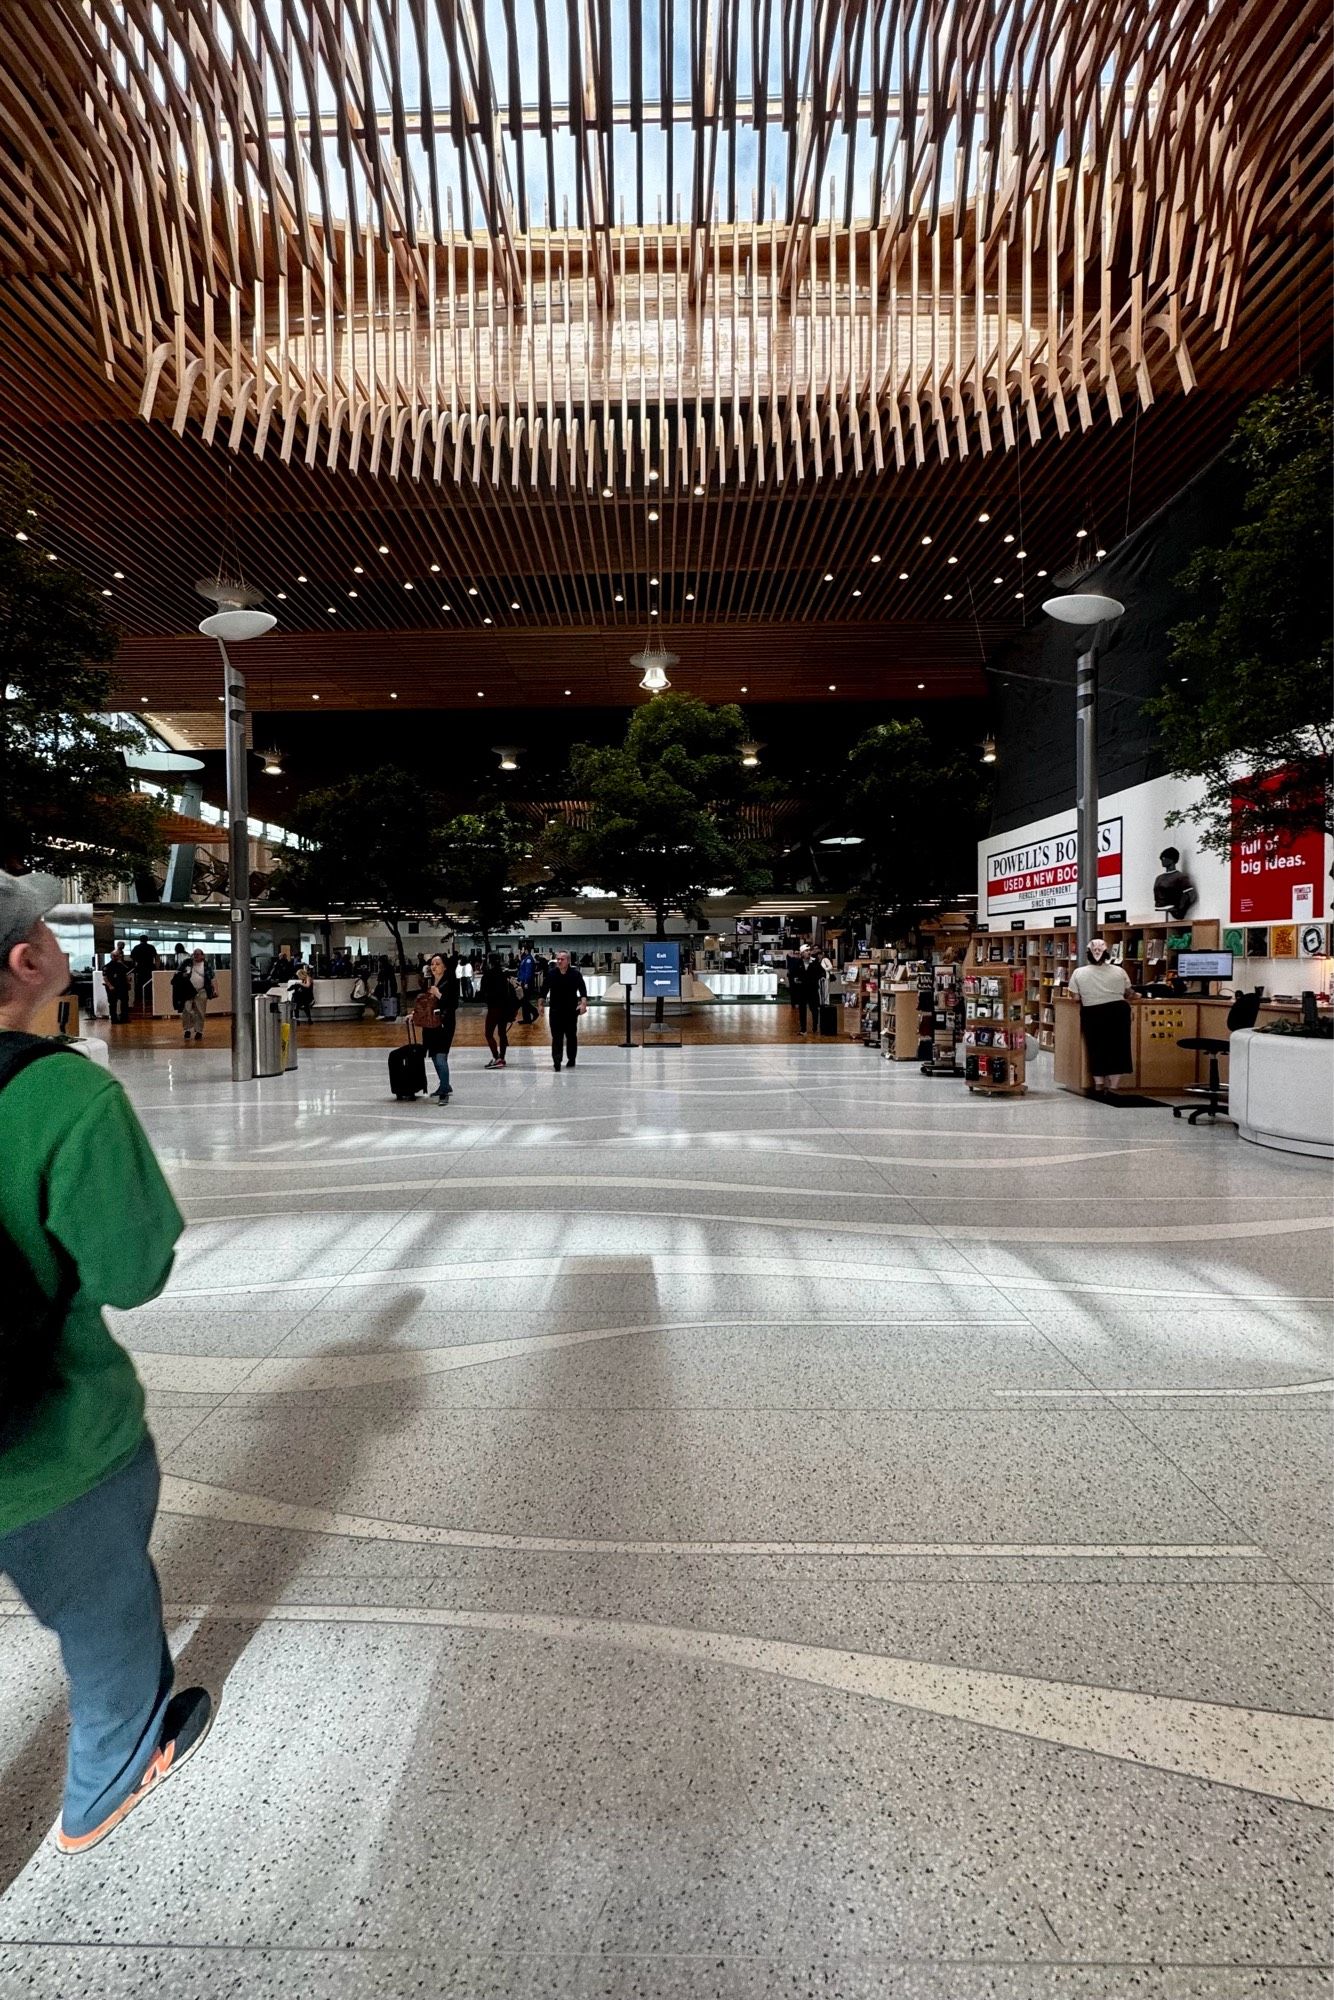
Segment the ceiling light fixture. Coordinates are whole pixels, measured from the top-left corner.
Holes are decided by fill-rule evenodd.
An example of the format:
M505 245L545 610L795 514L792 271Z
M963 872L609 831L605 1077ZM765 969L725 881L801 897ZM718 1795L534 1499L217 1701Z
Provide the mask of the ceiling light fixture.
M948 566L956 566L959 560L957 557L952 555L947 560Z
M602 490L602 494L604 498L609 498L613 497L613 489L609 486L604 486Z
M832 573L825 573L822 580L827 584L834 582L834 578Z
M1003 577L998 575L993 578L993 584L1000 585L1003 583Z
M453 608L447 603L442 603L441 607L441 611L448 614Z
M403 586L406 591L412 591L415 587L412 581L406 581Z
M993 735L989 734L984 738L981 753L981 761L985 764L994 764L997 758L996 743Z
M1088 530L1082 527L1076 531L1076 539L1086 539L1088 535Z
M909 580L909 572L899 572L899 581L905 581Z
M281 751L275 745L263 753L262 765L264 774L273 776L282 775Z
M440 569L440 565L434 561L430 566L431 573L439 573Z
M1010 545L1014 543L1015 538L1012 533L1008 533L1002 538L1005 544Z
M512 771L517 770L517 766L518 746L493 746L493 752L499 758L499 768L504 771Z
M124 572L116 569L113 573L113 580L124 580Z
M693 490L696 497L703 496L705 489L702 484L696 484Z
M869 559L872 565L878 565L882 559L879 554L872 554Z
M321 697L318 693L314 693L311 697L312 701L316 702L320 701Z
M470 586L467 593L470 597L474 597L478 595L477 587Z
M396 701L398 698L397 692L391 691L389 697L391 701Z
M987 524L990 519L989 512L984 511L979 514L978 519L979 524Z
M388 545L380 544L377 550L379 554L384 555L389 552Z
M654 509L650 509L647 517L650 523L655 523L659 520L659 515L658 511Z
M851 593L854 598L857 598L861 596L862 592L860 588L855 588Z
M364 573L364 569L362 565L358 564L354 566L354 574L360 575L360 574Z
M109 598L114 594L109 587L107 588L103 588L101 592L102 596Z
M630 664L643 669L639 685L644 691L654 694L667 691L671 685L667 672L669 667L678 663L678 656L664 648L660 637L655 636L643 650L630 657Z
M512 600L510 603L511 610L517 611L521 608L518 600Z
M748 692L748 686L744 684L740 688L740 692L744 694Z
M308 577L304 573L297 576L296 580L299 584L303 584L308 581Z
M1021 561L1026 560L1027 556L1027 551L1023 549L1018 549L1016 552L1017 559Z
M356 589L349 589L347 594L350 599L356 599L359 594Z
M493 621L490 616L484 616L482 623L487 626L492 625Z
M660 475L656 469L650 467L647 476L650 483L657 483Z
M925 687L925 683L920 682L916 684L918 691L923 691Z
M27 542L29 537L26 531L18 530L15 535L15 539L20 542Z
M758 742L748 740L742 742L740 746L740 758L743 768L756 768L760 763L759 753L761 746Z
M620 603L624 602L624 595L621 591L614 594L614 600L616 603Z
M932 542L932 537L929 535L923 535L921 538L921 546L930 546Z
M695 592L686 592L684 600L686 602L693 602L695 599Z

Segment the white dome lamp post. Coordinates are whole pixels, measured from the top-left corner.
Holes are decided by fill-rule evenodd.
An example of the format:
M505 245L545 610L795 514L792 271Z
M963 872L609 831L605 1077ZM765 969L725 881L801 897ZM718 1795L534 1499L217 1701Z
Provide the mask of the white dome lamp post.
M1077 963L1084 963L1089 943L1097 928L1099 802L1097 760L1097 645L1100 628L1121 616L1125 607L1118 599L1092 591L1081 590L1047 599L1042 610L1060 623L1073 626L1086 636L1086 644L1076 660L1076 747Z
M250 875L247 748L248 726L246 687L242 674L231 664L227 646L267 634L277 623L275 615L256 608L262 594L223 576L197 582L196 591L218 607L214 613L200 621L199 632L217 640L223 664L229 856L230 933L232 981L231 1080L248 1081L255 1077L254 1015L250 1002L252 948L249 879Z

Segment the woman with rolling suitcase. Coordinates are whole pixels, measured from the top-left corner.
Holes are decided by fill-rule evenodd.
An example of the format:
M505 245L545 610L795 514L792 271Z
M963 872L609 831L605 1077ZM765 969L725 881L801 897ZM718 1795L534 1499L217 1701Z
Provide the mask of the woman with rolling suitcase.
M428 982L414 1003L413 1020L421 1030L424 1052L436 1071L439 1087L433 1094L437 1102L446 1103L452 1094L448 1058L454 1037L459 996L457 958L447 959L437 952L430 960L427 969Z

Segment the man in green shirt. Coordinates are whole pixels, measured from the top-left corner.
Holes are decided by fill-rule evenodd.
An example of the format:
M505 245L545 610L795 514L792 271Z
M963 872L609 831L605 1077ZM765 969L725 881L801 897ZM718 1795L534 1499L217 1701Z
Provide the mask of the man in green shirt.
M70 1689L71 1731L58 1848L69 1855L95 1846L202 1743L211 1721L212 1700L202 1687L174 1693L158 1580L147 1550L160 1488L158 1467L134 1365L103 1322L102 1307L132 1308L159 1294L166 1282L183 1222L145 1135L118 1082L78 1052L33 1036L33 1024L69 983L68 961L43 918L54 902L44 878L0 874L0 1282L6 1318L0 1328L0 1565L36 1617L59 1638Z

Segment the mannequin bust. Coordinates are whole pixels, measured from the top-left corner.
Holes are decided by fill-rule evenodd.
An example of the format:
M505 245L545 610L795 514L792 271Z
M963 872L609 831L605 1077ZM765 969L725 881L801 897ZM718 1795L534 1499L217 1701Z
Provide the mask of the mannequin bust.
M1155 879L1153 895L1155 909L1165 909L1172 919L1181 920L1187 916L1197 900L1197 892L1192 880L1180 867L1180 855L1177 849L1170 847L1160 853L1161 872Z

